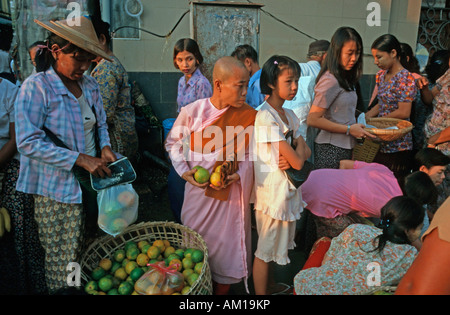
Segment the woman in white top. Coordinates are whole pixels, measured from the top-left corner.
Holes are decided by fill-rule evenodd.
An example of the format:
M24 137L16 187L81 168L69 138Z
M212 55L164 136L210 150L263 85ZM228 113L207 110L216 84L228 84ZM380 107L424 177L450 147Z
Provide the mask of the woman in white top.
M272 56L263 67L261 77L261 87L262 93L270 95L259 111L255 120L256 160L254 164L255 178L254 205L259 239L255 256L253 271L255 293L263 295L277 290L274 284L268 284L270 278L269 263L275 262L281 265L289 264L288 250L293 249L295 245L294 241L296 222L300 217L303 203L300 190L295 188L293 184L289 181L284 171L291 167L300 170L311 153L304 140L299 134L299 120L292 110L282 108L285 100L292 100L297 93L300 70L299 64L287 56ZM295 132L293 143L297 149L292 149L290 141L286 139L286 135L290 130Z

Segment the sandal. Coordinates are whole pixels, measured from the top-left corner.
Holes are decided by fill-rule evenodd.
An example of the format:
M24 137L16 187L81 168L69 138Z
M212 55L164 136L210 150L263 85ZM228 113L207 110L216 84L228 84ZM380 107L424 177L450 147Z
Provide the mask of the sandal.
M294 286L283 283L277 283L276 285L285 287L281 291L270 294L272 295L293 295L293 287Z

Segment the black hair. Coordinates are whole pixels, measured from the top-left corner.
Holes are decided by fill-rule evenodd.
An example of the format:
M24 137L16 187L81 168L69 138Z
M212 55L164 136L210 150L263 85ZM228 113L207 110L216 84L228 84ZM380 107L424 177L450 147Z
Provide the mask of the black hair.
M435 84L438 79L445 74L445 73L449 68L450 50L438 50L431 56L428 64L425 69L425 72L430 83Z
M383 52L390 53L394 50L396 51L397 55L397 57L400 61L405 60L404 54L400 43L396 37L394 35L390 34L386 34L377 38L373 43L371 47L371 49L375 49Z
M301 69L299 65L296 61L291 58L286 56L275 55L270 57L263 66L260 79L261 94L272 95L272 89L269 85L275 86L277 84L277 80L282 71L286 69L291 69L298 78L301 76Z
M90 18L94 27L97 37L100 38L100 35L104 35L106 40L106 44L109 45L111 41L110 26L110 24L104 21L97 15L91 15Z
M240 45L236 47L234 51L232 52L231 56L234 57L243 62L246 58L249 58L255 62L258 62L258 55L255 49L251 46L247 44L243 44L245 45Z
M354 28L348 27L340 27L334 34L331 40L330 44L324 64L316 80L317 83L326 71L328 71L338 80L340 87L347 91L351 91L355 90L357 84L362 75L363 69L363 56L362 52L363 48L363 44L361 36ZM354 41L357 43L357 47L361 52L358 60L354 67L350 70L344 70L341 65L341 54L344 44L349 41Z
M402 43L400 44L402 51L402 57L401 62L402 66L410 72L419 74L420 72L420 66L418 61L414 54L412 47L408 44L406 43Z
M433 204L437 201L438 195L438 191L435 185L428 174L420 171L416 171L405 178L404 191L404 195L409 197L413 199L420 205L426 205Z
M198 45L196 41L192 39L188 38L178 40L175 44L173 54L173 61L174 65L178 70L178 66L176 62L176 57L180 52L187 51L193 54L197 61L200 66L203 62L203 57L201 53Z
M428 169L434 166L447 166L450 162L450 157L438 150L433 148L424 148L416 153L414 157L414 170L419 170L420 166L424 166Z
M410 244L410 241L406 233L406 231L418 228L423 222L425 215L425 210L412 198L403 196L399 196L391 199L381 210L380 223L378 227L382 229L382 234L375 238L374 243L378 240L378 246L372 251L377 251L381 253L385 247L388 241L397 244Z
M73 44L61 37L55 34L51 33L45 42L45 46L48 47L44 49L40 49L37 53L35 58L36 68L36 72L42 72L46 71L55 64L55 60L53 57L51 49L54 44L58 45L62 52L66 54L74 53L79 52L84 52L84 50Z
M7 51L9 51L11 48L13 37L13 30L11 25L3 24L0 23L0 50Z

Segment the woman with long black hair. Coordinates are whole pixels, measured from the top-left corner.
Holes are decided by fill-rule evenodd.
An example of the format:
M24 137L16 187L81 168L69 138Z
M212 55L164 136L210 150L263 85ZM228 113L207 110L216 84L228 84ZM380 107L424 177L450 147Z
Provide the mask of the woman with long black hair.
M339 169L339 161L352 159L352 150L356 142L354 138L374 137L364 130L363 125L356 123L355 113L358 102L357 85L362 73L363 62L362 53L363 45L361 37L355 29L348 27L342 27L337 30L332 38L325 62L317 78L317 83L315 89L315 97L307 119L307 125L321 130L316 138L314 151L316 169L327 168Z

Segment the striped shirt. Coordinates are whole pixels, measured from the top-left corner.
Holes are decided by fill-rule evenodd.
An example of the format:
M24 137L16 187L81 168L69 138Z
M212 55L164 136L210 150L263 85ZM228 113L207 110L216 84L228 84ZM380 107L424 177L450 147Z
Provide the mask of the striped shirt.
M74 95L70 93L54 70L51 68L45 72L41 72L31 76L24 82L17 97L15 114L16 122L15 126L18 151L21 155L20 171L16 189L24 193L41 195L62 203L82 203L81 189L77 180L71 171L80 153L85 153L85 137L80 105ZM84 76L79 83L88 104L95 107L100 141L100 148L110 146L110 142L106 122L106 116L97 82L92 77ZM70 150L58 147L48 138L43 130L43 125L53 132Z

